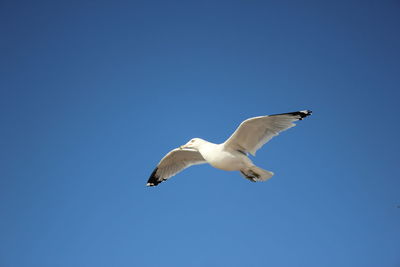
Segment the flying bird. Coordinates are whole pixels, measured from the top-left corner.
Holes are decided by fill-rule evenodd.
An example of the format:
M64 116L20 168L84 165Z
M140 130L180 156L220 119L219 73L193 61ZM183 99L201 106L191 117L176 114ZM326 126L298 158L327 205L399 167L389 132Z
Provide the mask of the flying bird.
M199 138L194 138L184 145L174 149L164 156L152 173L147 182L147 186L155 186L175 175L189 166L207 163L216 168L228 171L238 171L247 179L254 182L261 181L265 181L272 177L274 173L255 166L248 156L249 153L254 156L257 150L279 133L295 126L293 122L301 120L310 115L313 111L307 110L280 114L255 117L243 121L232 135L223 144L215 144Z

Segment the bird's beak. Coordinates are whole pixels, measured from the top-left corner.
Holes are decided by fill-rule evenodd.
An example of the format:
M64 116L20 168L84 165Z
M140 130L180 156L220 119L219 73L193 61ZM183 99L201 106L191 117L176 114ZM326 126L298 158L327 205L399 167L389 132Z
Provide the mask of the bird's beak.
M186 145L182 145L181 147L180 145L180 149L182 149L186 148Z
M189 146L186 144L179 147L181 149L187 148Z

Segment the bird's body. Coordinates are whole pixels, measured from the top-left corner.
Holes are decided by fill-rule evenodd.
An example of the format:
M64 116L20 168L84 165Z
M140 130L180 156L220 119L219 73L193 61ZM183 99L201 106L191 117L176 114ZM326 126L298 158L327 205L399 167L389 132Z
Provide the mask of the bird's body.
M215 144L199 138L192 139L186 144L169 152L159 163L151 175L147 183L148 186L155 186L171 177L186 168L193 165L207 163L216 168L228 171L239 171L243 176L251 181L265 181L272 177L273 173L255 166L248 156L248 153L255 155L256 151L273 137L277 135L281 132L295 126L294 121L300 120L310 115L312 111L306 110L295 112L250 118L241 123L235 132L223 144Z
M205 160L212 166L218 169L229 171L238 171L243 168L248 167L252 165L251 161L245 153L233 150L223 144L215 144L204 140L199 138L197 139L200 144L198 150Z

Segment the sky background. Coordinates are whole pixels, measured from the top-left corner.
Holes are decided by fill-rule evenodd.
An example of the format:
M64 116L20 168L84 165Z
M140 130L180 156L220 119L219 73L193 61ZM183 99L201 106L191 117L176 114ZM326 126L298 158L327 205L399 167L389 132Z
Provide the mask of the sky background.
M399 267L400 263L399 101L400 97L400 1L394 1L108 1L14 1L2 0L0 6L0 267L145 266L328 266ZM251 183L235 172L226 172L204 165L192 167L156 187L145 187L147 179L158 162L168 151L197 136L219 144L224 141L245 118L293 111L312 109L313 115L265 145L253 159L256 164L276 174L266 183Z

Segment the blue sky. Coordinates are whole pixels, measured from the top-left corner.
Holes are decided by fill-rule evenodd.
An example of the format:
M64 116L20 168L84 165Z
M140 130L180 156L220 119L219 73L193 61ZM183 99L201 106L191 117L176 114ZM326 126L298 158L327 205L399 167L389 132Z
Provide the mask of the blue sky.
M1 143L0 158L0 266L11 267L40 266L384 266L400 266L400 199L398 121L400 70L399 1L3 1L0 5L1 57L0 101ZM312 108L314 114L263 147L252 160L258 165L276 173L267 183L251 183L237 173L218 170L206 165L192 167L154 188L144 186L154 167L167 152L194 137L200 137L216 143L223 142L245 118Z

